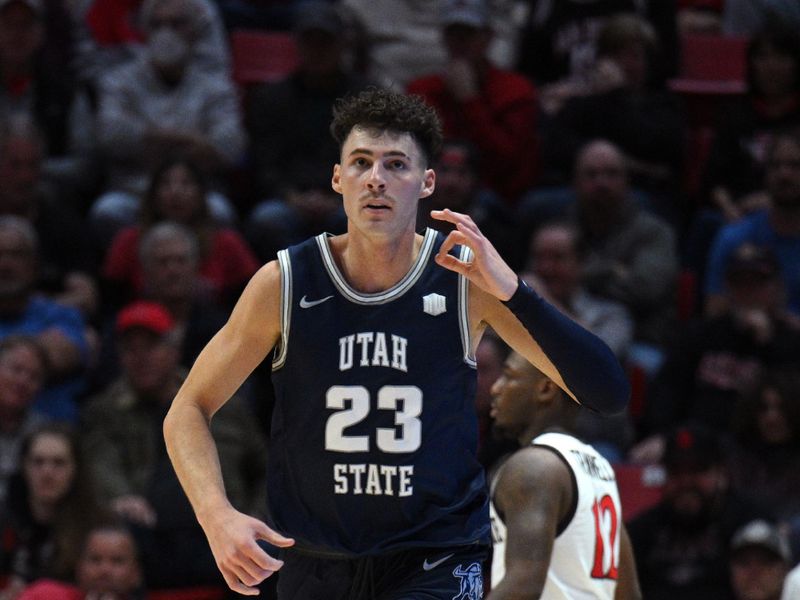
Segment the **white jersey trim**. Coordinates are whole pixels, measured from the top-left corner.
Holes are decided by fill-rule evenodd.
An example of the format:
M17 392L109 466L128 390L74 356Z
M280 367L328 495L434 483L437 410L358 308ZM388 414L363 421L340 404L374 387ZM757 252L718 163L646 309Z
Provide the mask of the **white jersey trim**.
M285 364L289 339L291 318L292 296L292 278L291 261L289 255L288 250L284 249L279 251L277 256L281 275L281 306L280 310L281 330L281 337L276 346L276 353L273 359L272 366L272 370L278 370Z
M458 310L459 308L459 324L464 354L464 361L469 367L477 368L477 363L472 346L472 336L470 328L469 315L469 280L459 273ZM470 248L465 245L461 247L459 259L464 262L469 262L472 257L472 252Z
M417 282L428 263L436 236L436 231L427 227L419 254L414 264L407 274L395 285L387 290L378 293L370 294L361 293L353 289L344 278L334 260L328 242L328 234L322 233L315 238L319 248L325 268L338 291L348 300L354 303L363 305L384 304L404 294Z

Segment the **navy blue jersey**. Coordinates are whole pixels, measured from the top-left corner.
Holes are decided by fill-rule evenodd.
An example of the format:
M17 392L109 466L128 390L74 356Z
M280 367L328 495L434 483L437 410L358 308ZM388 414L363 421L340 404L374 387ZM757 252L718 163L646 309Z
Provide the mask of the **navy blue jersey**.
M296 539L300 548L354 555L364 555L417 546L437 547L489 541L488 499L483 472L476 459L477 421L474 405L476 375L467 315L468 280L435 264L433 258L444 238L429 228L416 261L406 276L391 289L375 294L361 294L350 287L336 266L325 234L278 253L283 282L282 334L273 359L273 381L276 395L268 476L269 512L273 527ZM470 250L464 247L453 249L465 259Z

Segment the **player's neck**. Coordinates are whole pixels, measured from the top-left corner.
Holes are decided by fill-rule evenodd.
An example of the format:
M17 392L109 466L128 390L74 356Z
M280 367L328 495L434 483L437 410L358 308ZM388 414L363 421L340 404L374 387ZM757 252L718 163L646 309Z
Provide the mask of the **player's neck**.
M419 255L423 237L417 234L384 240L369 239L349 234L330 239L330 244L333 255L339 268L350 286L361 293L376 293L390 288L399 282L409 271Z
M546 433L555 433L572 434L569 430L558 424L553 423L549 424L543 424L539 423L526 428L522 434L517 438L521 448L531 444L535 438Z

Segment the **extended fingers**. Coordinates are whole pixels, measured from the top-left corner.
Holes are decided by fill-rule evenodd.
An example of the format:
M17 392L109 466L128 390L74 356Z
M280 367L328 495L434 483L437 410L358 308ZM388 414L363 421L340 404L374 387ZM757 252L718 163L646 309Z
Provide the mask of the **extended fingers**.
M228 586L234 591L248 595L258 595L256 586L283 566L283 562L271 556L266 552L253 540L248 544L232 553L220 561L219 566Z

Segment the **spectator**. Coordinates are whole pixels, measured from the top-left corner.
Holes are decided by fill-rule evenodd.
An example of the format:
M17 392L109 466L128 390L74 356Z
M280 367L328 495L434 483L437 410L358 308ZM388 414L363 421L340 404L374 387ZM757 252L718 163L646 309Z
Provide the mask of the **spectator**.
M92 246L83 231L83 220L70 206L63 195L58 193L55 186L47 182L42 172L45 142L33 119L23 113L12 116L0 122L0 182L0 215L15 215L26 219L34 226L41 244L38 288L63 304L77 308L89 317L97 309L98 295L96 283L92 274L95 267Z
M180 365L189 368L203 347L224 324L227 319L227 311L203 293L205 288L200 272L200 247L196 234L182 224L166 221L154 225L143 234L138 251L142 269L142 288L140 298L155 302L165 307L175 322L176 328L181 332ZM104 327L99 359L91 372L91 388L94 393L106 386L119 376L119 359L114 342L114 328L113 323Z
M95 526L88 533L81 547L76 568L75 585L48 579L39 580L28 586L18 600L144 600L140 559L136 541L131 531L124 525L110 522Z
M675 8L675 2L671 0L651 0L647 1L627 0L563 0L556 2L538 2L531 11L522 29L519 60L519 70L531 78L541 88L544 104L554 103L559 104L566 98L581 91L590 79L595 68L596 44L599 32L610 18L620 13L634 13L651 23L661 41L668 64L673 63L677 46Z
M744 524L764 516L759 509L730 489L719 442L714 434L699 427L681 427L670 433L663 462L667 472L663 498L657 505L638 515L629 524L629 532L634 548L643 596L649 600L675 599L688 600L702 600L731 597L730 580L728 569L730 544L734 533Z
M187 152L207 173L222 175L242 157L245 141L237 96L231 81L223 73L207 71L192 57L204 4L197 0L145 0L141 12L146 40L146 50L141 57L124 64L107 74L100 83L97 127L99 140L108 168L108 191L97 200L91 210L91 217L102 238L121 224L131 224L135 219L139 201L137 194L144 192L149 171L167 152Z
M748 0L725 0L723 12L723 33L727 35L739 35L750 36L755 34L771 23L776 22L782 22L796 30L800 25L800 8L796 3L779 0L762 0L755 2Z
M84 369L88 361L89 350L83 318L78 310L59 303L37 294L35 290L39 249L39 242L36 233L28 221L16 216L0 216L0 339L10 335L22 333L33 335L44 348L48 358L50 378L36 401L36 409L53 418L71 420L76 417L76 400L83 384Z
M794 29L772 26L752 37L747 50L747 94L732 100L722 113L716 127L705 175L707 192L712 204L727 221L735 221L751 211L767 206L768 198L763 189L768 148L775 135L800 125L800 37Z
M74 9L73 18L79 25L78 61L80 78L94 86L102 73L135 58L143 43L147 24L142 22L142 13L143 0L87 0L86 6ZM201 0L196 6L198 22L192 49L193 59L206 70L227 74L232 66L225 27L213 0Z
M800 519L800 475L797 468L800 455L800 377L796 363L770 369L763 373L756 384L740 401L733 420L733 435L736 445L730 457L730 469L732 485L740 493L767 504L772 508L777 518L788 524ZM795 359L800 355L795 351Z
M489 7L485 0L447 0L443 5L439 21L447 54L447 63L439 73L410 81L407 91L421 96L436 109L442 122L445 137L469 140L478 150L481 181L507 203L514 204L521 194L535 183L539 163L537 129L537 97L535 89L526 78L514 72L499 69L492 64L487 53L492 34Z
M453 228L452 224L432 219L430 215L431 210L442 210L449 207L453 211L469 214L491 242L514 269L521 265L524 253L521 249L521 233L514 213L498 196L479 181L479 155L474 145L467 141L452 139L443 141L442 149L434 163L436 175L436 188L433 195L420 205L418 215L418 232L427 227L447 232Z
M3 544L0 548L0 578L7 578L3 597L13 600L22 589L33 580L45 577L71 579L74 575L77 557L75 550L96 519L103 517L93 492L90 476L83 462L75 431L64 425L50 423L32 432L21 445L21 469L11 480L1 520Z
M3 0L0 4L0 99L0 118L15 112L23 112L32 116L45 136L47 157L62 157L88 151L92 144L91 133L91 117L88 103L77 94L75 84L69 70L47 62L52 56L45 52L45 8L42 0ZM69 52L69 48L60 48L61 55Z
M143 273L139 253L141 237L155 224L165 221L180 223L193 230L199 241L199 264L202 289L197 291L216 303L231 304L260 265L241 235L234 229L218 225L213 219L204 175L200 167L190 159L174 157L165 160L153 173L149 189L144 197L138 225L130 225L119 232L114 238L104 260L102 275L112 289L110 299L112 304L120 305L120 300L130 300L143 292Z
M399 90L405 89L410 81L442 70L447 62L439 25L441 10L449 0L431 0L424 2L416 2L412 0L342 0L340 3L350 24L355 42L355 61L360 71L366 73L369 78L383 86ZM513 64L517 46L516 4L508 0L489 0L489 10L492 28L496 33L489 50L492 62L503 68L508 68ZM472 4L469 0L462 5Z
M781 276L788 299L788 309L795 315L800 315L800 227L800 133L780 133L775 136L767 151L765 184L769 202L768 206L721 228L712 244L705 276L706 310L711 316L724 311L726 300L724 296L724 273L728 259L735 249L747 242L772 249L778 258Z
M345 55L347 48L346 37L342 35L343 22L336 5L329 2L315 0L298 4L295 14L293 33L297 44L299 63L295 71L281 81L262 84L248 91L247 129L251 132L252 152L258 197L262 200L253 210L248 225L248 238L263 262L273 259L278 249L286 247L321 231L340 232L344 227L344 216L339 197L330 189L331 165L339 161L338 147L329 132L331 108L337 98L358 92L367 87L367 80L353 72L346 64Z
M104 497L110 500L113 510L142 527L145 578L151 588L222 584L211 553L169 462L161 435L161 423L186 372L178 363L180 338L173 319L165 308L155 303L140 301L127 306L119 313L116 323L117 341L123 374L98 395L88 400L82 414L87 454ZM211 430L219 447L225 485L232 503L241 510L263 514L266 453L263 435L256 427L248 407L239 399L215 414Z
M527 268L541 285L536 287L543 290L551 302L566 314L603 340L622 362L633 337L633 322L626 308L618 302L597 297L587 291L581 284L584 256L584 250L578 228L568 221L544 223L532 236L528 258ZM581 411L577 417L574 428L580 438L593 446L611 462L621 460L633 439L633 426L627 411L608 418L589 411Z
M45 422L46 418L32 409L35 399L43 384L47 374L47 358L42 348L34 338L26 336L10 336L0 341L0 504L5 500L8 481L19 468L20 449L23 441L30 433Z
M621 303L594 296L586 290L581 281L585 251L580 232L575 224L568 220L544 222L532 235L525 267L544 287L551 302L555 302L560 309L603 340L620 360L624 360L633 336L633 322L628 310Z
M731 543L730 569L734 600L780 600L786 577L792 562L791 554L788 542L777 527L763 520L757 520L749 523L736 532Z
M576 157L573 178L574 198L571 194L558 201L564 206L552 213L575 214L585 252L581 281L586 290L595 295L622 303L634 318L634 340L657 345L664 344L673 310L673 295L678 267L674 232L666 223L639 207L630 193L625 158L617 146L605 140L594 140L583 146ZM531 207L521 207L520 212L525 228L532 229L537 220L525 212Z
M548 172L544 176L546 181L557 184L566 182L577 151L591 139L607 139L617 145L624 155L633 186L648 193L655 209L675 222L680 222L681 207L677 205L677 186L683 166L684 122L678 99L666 89L660 61L660 43L652 26L642 17L632 14L621 14L609 18L599 31L597 42L597 57L592 76L583 92L568 99L546 127L543 144L543 156L547 156Z
M742 394L755 385L764 370L771 366L792 364L800 355L800 325L788 315L775 256L768 250L744 243L730 258L726 279L727 299L725 312L714 317L701 316L690 322L667 352L665 362L650 387L642 428L650 433L662 433L686 419L696 420L723 433L730 433L736 405Z

